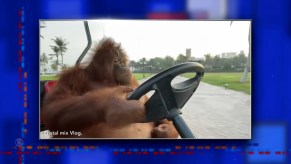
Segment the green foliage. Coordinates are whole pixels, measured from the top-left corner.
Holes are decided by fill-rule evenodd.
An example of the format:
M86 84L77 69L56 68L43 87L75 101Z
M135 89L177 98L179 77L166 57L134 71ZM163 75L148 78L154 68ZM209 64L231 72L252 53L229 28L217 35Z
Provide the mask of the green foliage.
M204 66L206 68L212 68L213 66L213 60L210 54L207 54L203 56L205 57Z
M167 56L163 58L159 57L151 58L150 60L146 60L146 58L143 58L138 61L138 62L132 61L131 60L129 65L132 67L132 71L136 73L145 73L143 72L150 73L157 73L162 71L166 69L175 65L175 60L171 56Z
M55 71L59 70L58 69L58 65L56 63L52 63L54 64L51 64L51 68Z
M67 43L66 40L61 37L54 37L56 38L52 39L53 40L55 45L51 45L50 47L51 47L54 53L55 54L50 54L52 61L54 56L55 58L56 56L56 66L58 70L59 62L59 57L60 55L62 59L61 66L62 68L63 66L63 56L64 54L67 50L68 41Z
M176 60L176 64L179 64L187 62L190 56L182 55L184 54L179 54Z
M50 46L54 53L55 54L48 54L52 57L49 58L52 60L54 60L53 57L56 57L56 64L58 67L59 63L59 50L57 46Z
M48 63L48 58L45 53L42 53L41 57L40 55L40 64L43 64L44 65Z
M48 64L48 60L49 60L45 53L42 53L41 57L40 55L40 68L41 74L44 73L46 73L47 69L44 67Z
M66 70L66 69L70 68L68 64L64 64L63 63L62 70Z
M232 68L230 64L229 63L225 63L223 66L222 70L225 71L231 71L231 67Z
M204 56L205 58L204 62L202 62L206 71L209 72L243 72L244 69L248 59L247 58L244 53L242 53L230 58L222 58L218 55L217 55L213 57L209 54L207 54Z
M175 61L174 58L173 58L170 56L166 56L163 60L163 70L164 70L175 65Z

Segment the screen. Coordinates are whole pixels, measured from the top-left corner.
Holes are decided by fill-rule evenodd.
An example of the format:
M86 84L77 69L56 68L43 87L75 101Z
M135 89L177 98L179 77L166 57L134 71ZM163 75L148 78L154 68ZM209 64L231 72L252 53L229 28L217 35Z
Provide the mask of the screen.
M106 68L108 64L104 65L98 62L110 58L110 52L114 47L110 48L108 52L103 49L104 39L110 38L119 43L126 53L129 59L129 68L133 77L141 83L149 83L151 79L162 76L162 72L173 67L173 71L178 70L177 66L189 62L202 64L204 76L199 88L193 97L186 97L180 94L185 93L198 81L191 74L197 74L196 70L180 72L177 76L168 72L166 76L174 76L175 79L163 82L167 77L162 78L154 82L160 89L150 88L157 94L153 96L148 93L148 99L145 103L148 117L150 117L151 107L156 117L151 122L159 121L158 116L163 119L174 120L170 116L173 112L172 108L178 107L183 114L184 118L192 132L200 139L251 139L251 104L250 85L251 81L250 66L250 21L178 21L122 20L94 20L84 21L80 20L70 21L58 21L40 20L40 89L45 88L41 101L50 90L53 80L64 78L67 86L74 85L75 81L81 81L74 75L80 73L80 70L73 72L72 82L68 83L70 77L62 72L75 69L75 64L92 37L94 44L90 45L91 49L84 53L84 61L77 65L87 64L82 70L90 67L90 63L96 63L101 66L93 69L94 76L102 76L98 70L111 74ZM137 128L129 126L114 128L107 127L110 123L109 119L105 120L106 130L101 133L103 126L98 126L98 134L90 135L82 134L83 128L76 131L62 129L60 124L52 131L45 125L46 115L42 115L42 110L57 110L45 107L60 101L56 101L42 105L40 110L43 127L40 138L57 137L64 138L68 137L93 138L128 138L143 138L149 135L141 135L125 134L140 129L146 128L152 123L144 124L136 124ZM170 103L171 98L164 95L167 90L160 83L167 85L172 84L170 88L174 92L173 101L179 104L183 102L183 97L189 99L184 106L176 106ZM65 114L57 118L52 116L52 121L46 121L49 124L69 117ZM193 83L190 83L176 91L175 86L180 86L189 79L193 79ZM101 80L92 80L98 88L106 87ZM96 102L107 100L103 94L102 98L96 97ZM96 125L100 125L97 120L108 118L105 113L101 118L96 120ZM122 110L106 106L104 110ZM85 27L88 27L89 40L88 42ZM82 116L75 120L82 124ZM124 118L118 118L123 122L128 119L125 115ZM116 104L114 100L109 100L108 104ZM100 135L107 132L110 128L110 135ZM73 93L73 87L66 87ZM57 97L57 93L47 97ZM74 87L83 87L79 83ZM164 100L165 108L160 104ZM85 110L83 106L76 110ZM61 101L69 101L64 97ZM67 88L60 83L61 88ZM149 106L150 102L156 105ZM155 98L158 94L163 96ZM102 52L107 54L102 57ZM149 131L157 126L152 126ZM71 125L74 119L69 121ZM248 77L245 81L243 76ZM97 113L92 110L91 114ZM114 76L120 79L119 75ZM95 90L92 87L89 91ZM60 112L54 115L61 115ZM71 102L75 104L81 102ZM112 125L117 126L117 122ZM55 77L56 73L60 76ZM70 99L74 99L73 95ZM119 133L114 135L111 133Z
M289 109L290 91L290 29L290 1L275 2L227 1L223 0L211 3L213 1L137 1L127 0L122 2L116 1L53 1L28 2L30 1L4 2L0 6L0 32L1 73L2 94L0 104L1 137L0 144L0 163L92 163L139 162L143 163L156 162L179 163L189 162L206 163L290 163L290 136L290 113ZM187 62L202 64L204 72L179 74L170 85L157 85L162 88L171 87L164 96L172 98L170 95L192 85L193 80L199 82L197 90L191 88L194 93L184 105L181 101L168 101L160 106L172 104L182 107L178 112L194 135L196 139L184 139L184 134L180 123L172 125L180 135L174 139L142 139L118 137L83 137L79 139L75 137L54 138L46 119L50 116L42 113L42 99L55 90L53 82L42 85L42 81L56 81L60 76L54 75L75 67L78 58L85 50L88 40L83 21L88 21L92 42L92 46L81 61L85 69L90 62L90 53L93 46L98 46L102 37L112 37L116 43L120 43L130 60L127 67L142 86L146 80L170 68ZM59 38L65 43L67 50L57 57L53 48ZM148 93L148 97L158 92L159 87L152 93ZM82 121L74 121L69 124L78 125ZM210 23L204 27L199 23ZM179 80L188 81L182 85ZM45 63L44 55L49 59ZM153 115L163 117L166 115Z

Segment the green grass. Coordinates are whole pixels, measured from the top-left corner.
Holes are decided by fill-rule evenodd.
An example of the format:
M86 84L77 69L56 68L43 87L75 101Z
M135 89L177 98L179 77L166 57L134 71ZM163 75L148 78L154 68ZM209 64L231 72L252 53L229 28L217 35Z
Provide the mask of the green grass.
M202 81L206 83L218 86L225 87L225 84L228 84L228 89L236 90L237 91L241 91L245 93L250 94L250 85L251 75L249 72L247 82L241 83L240 80L242 76L242 73L205 73L204 77L203 77ZM40 80L42 81L47 80L55 80L58 78L54 75L48 75L44 76L40 76ZM138 80L144 79L143 78L143 73L133 73L133 76ZM194 75L189 74L185 73L187 74L183 74L184 77L191 77ZM153 74L147 73L145 73L145 78L149 77Z
M40 76L40 81L57 80L57 77L54 75L47 75L45 76ZM144 79L143 78L143 73L133 73L133 76L138 80ZM145 73L145 78L146 78L150 76L152 75L149 73Z
M138 80L144 79L143 78L143 73L133 73L133 76ZM145 78L152 76L153 75L149 73L145 73Z
M54 75L44 75L46 76L41 75L40 77L40 81L46 81L53 80L57 80L57 77Z
M240 80L242 76L243 73L205 73L203 78L202 81L206 83L218 86L225 87L225 84L228 84L228 89L236 90L237 91L241 91L245 93L250 94L250 87L251 75L249 72L248 75L247 82L241 83ZM183 74L184 77L191 77L191 74Z

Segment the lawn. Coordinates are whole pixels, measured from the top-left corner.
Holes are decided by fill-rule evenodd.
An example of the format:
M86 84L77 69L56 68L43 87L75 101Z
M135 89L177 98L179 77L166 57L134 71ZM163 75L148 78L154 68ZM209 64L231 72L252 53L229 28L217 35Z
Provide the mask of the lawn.
M57 80L57 77L54 75L44 75L46 76L41 75L40 77L40 81L56 80ZM143 78L143 73L133 73L133 76L138 80L144 79ZM149 73L145 73L145 78L149 77L150 76L152 75Z
M53 80L57 80L57 77L54 75L41 75L40 77L40 81L46 81Z
M143 73L133 73L133 76L138 80L144 79L143 78ZM145 73L145 78L147 78L153 75L149 73Z
M236 90L237 91L241 91L245 93L250 94L250 82L251 80L250 73L248 74L248 78L247 82L241 83L240 80L242 76L242 73L205 73L205 74L202 80L203 82L218 86L225 87L226 87L226 84L228 84L228 89ZM46 75L44 76L40 76L40 79L41 81L46 80L56 80L57 78L56 76L52 75ZM133 73L134 77L138 80L139 80L143 79L143 73ZM147 73L145 73L145 79L153 74ZM184 77L191 77L191 74L183 74Z
M227 88L230 89L238 91L241 91L245 93L250 94L250 87L251 75L249 72L248 75L247 82L241 83L240 80L242 76L243 73L205 73L205 74L202 80L203 82L214 85L224 87L226 87L226 83L227 84ZM185 77L189 77L192 75L186 74L182 75Z

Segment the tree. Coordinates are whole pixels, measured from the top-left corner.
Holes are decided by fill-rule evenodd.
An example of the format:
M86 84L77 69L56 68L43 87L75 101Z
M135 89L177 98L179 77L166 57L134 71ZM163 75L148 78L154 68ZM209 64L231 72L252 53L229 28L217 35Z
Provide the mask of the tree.
M205 68L212 68L212 62L213 64L212 59L212 58L210 54L206 54L205 56L204 54L205 60Z
M176 60L176 64L179 64L184 63L188 61L188 57L183 55L184 54L179 54Z
M229 63L225 63L223 66L223 71L231 71L231 65Z
M48 62L48 58L45 53L41 53L43 54L40 56L40 64L46 65Z
M153 58L152 58L147 62L148 68L150 73L152 73L156 72L157 67L156 62L157 61Z
M238 59L240 63L240 66L245 66L245 64L247 60L247 58L244 53L242 53L238 55Z
M231 58L230 62L233 67L238 68L242 66L242 64L239 60L238 56L235 56Z
M163 64L164 59L160 57L155 57L154 59L155 67L155 71L158 72L162 71L164 69Z
M142 71L143 69L143 78L145 78L145 71L146 61L147 63L146 58L142 58L142 60L141 58L139 62L141 63L141 64L143 68Z
M217 69L221 69L222 65L221 63L221 59L219 55L217 55L213 58L212 62L213 66L213 68Z
M163 65L163 70L164 70L170 67L174 66L175 62L174 58L170 56L166 56L163 60L162 67Z
M69 68L69 65L68 64L64 64L62 67L62 70L65 70Z
M63 66L63 56L66 51L67 51L67 47L66 46L68 45L68 41L67 43L66 40L61 37L54 37L56 38L52 39L56 45L57 46L53 46L56 47L58 50L58 54L61 56L62 60L61 66Z
M42 68L43 66L43 72L45 73L46 72L46 68L45 67L47 63L48 65L48 58L45 53L42 53L41 57L40 55L40 64Z
M52 49L54 53L55 54L48 54L51 56L50 59L50 60L54 60L53 58L55 55L56 59L55 61L54 61L57 68L58 70L59 62L59 50L57 46L50 46Z
M132 72L134 72L136 69L137 63L133 60L132 59L129 63L129 67L130 67Z
M56 63L52 63L51 66L51 68L55 71L59 70L58 69L58 65Z

